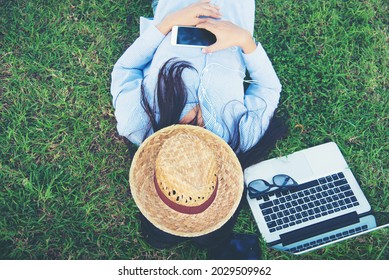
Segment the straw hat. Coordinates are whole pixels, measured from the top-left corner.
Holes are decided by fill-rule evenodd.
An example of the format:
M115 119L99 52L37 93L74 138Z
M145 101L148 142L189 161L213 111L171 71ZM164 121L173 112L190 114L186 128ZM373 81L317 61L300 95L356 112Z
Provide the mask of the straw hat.
M140 211L150 222L163 231L177 236L192 237L203 235L211 232L219 228L230 219L238 206L243 192L243 173L239 162L235 154L225 141L206 129L190 125L173 125L160 130L146 139L139 148L133 159L130 170L130 184L132 196Z

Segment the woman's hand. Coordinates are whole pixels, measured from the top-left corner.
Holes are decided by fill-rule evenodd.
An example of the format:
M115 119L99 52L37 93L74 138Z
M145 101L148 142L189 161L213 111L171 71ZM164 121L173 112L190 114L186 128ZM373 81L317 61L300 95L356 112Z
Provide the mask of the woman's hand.
M222 21L210 19L203 19L201 23L197 24L196 27L206 29L211 32L216 36L217 40L214 44L208 47L203 48L203 53L209 53L224 49L235 46L241 47L244 53L248 54L252 52L256 49L256 45L250 33L246 30L228 21Z
M161 23L156 26L165 35L171 31L172 27L176 25L187 26L195 26L204 20L204 18L199 18L202 16L216 18L220 18L221 16L218 6L211 4L211 0L201 0L200 2L194 3L182 9L172 13L168 15L163 19Z

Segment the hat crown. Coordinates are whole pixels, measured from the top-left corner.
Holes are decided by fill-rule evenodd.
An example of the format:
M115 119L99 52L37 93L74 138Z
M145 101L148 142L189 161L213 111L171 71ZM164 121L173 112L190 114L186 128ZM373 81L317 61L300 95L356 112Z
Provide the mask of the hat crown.
M156 161L155 174L157 183L160 190L168 199L176 204L189 207L198 206L207 201L212 195L215 189L217 182L217 160L215 155L211 148L201 139L195 135L181 134L177 134L167 139L163 144L157 156Z

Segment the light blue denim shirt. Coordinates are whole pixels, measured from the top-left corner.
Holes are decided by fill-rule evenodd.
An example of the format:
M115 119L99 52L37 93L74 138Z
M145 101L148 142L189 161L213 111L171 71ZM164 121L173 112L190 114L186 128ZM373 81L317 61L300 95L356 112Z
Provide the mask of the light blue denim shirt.
M228 142L235 127L239 124L240 151L246 151L258 142L269 125L269 121L278 105L281 89L281 84L265 51L259 42L255 51L249 54L244 54L239 47L234 47L209 54L203 54L200 48L195 48L174 46L170 43L171 33L164 35L155 26L168 14L197 1L160 0L153 20L141 19L141 26L140 35L118 60L113 68L111 90L119 134L127 138L135 144L140 144L149 126L149 119L141 104L141 85L143 80L149 103L153 105L155 88L159 70L166 61L174 57L190 62L197 71L184 70L183 79L188 89L188 101L180 117L185 116L196 104L200 105L205 128L213 132ZM240 26L253 33L254 15L255 5L254 0L215 0L214 3L220 6L224 21L228 20ZM246 69L249 73L251 78L249 87L244 91L244 81ZM158 117L158 107L156 113Z

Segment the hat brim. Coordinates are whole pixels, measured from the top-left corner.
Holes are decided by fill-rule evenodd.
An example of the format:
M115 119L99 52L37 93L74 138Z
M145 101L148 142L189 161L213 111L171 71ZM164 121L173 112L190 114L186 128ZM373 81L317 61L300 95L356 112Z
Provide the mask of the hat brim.
M222 139L208 130L200 127L189 125L174 125L162 129L153 134L144 141L135 154L130 169L130 185L132 196L141 213L153 224L160 229L168 233L179 236L190 237L200 236L209 233L218 229L230 219L236 210L242 197L244 184L243 179L243 173L239 162L235 154L228 144ZM217 173L219 184L216 196L212 204L203 212L196 214L186 214L178 212L167 206L157 194L154 183L155 162L162 143L168 138L180 133L187 134L194 134L201 138L215 153L217 161ZM188 169L196 167L188 166Z

